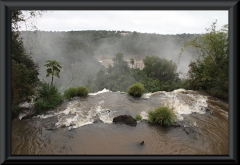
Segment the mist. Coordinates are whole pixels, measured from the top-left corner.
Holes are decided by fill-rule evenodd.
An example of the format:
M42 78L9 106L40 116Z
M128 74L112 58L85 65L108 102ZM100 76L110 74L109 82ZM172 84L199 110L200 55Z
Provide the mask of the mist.
M138 68L142 69L144 66L142 60L145 56L157 56L161 58L165 58L171 60L177 64L177 72L183 73L187 73L189 68L189 64L191 60L195 60L198 56L196 51L192 49L186 49L179 59L179 53L185 42L189 41L196 37L196 34L188 34L166 35L143 33L124 31L76 31L66 32L22 31L21 34L26 51L31 55L34 61L38 64L40 73L39 78L47 82L51 81L51 77L46 77L46 67L43 66L47 60L55 60L61 63L62 68L60 74L60 78L54 77L54 83L59 84L61 91L66 88L80 86L84 85L87 86L93 81L97 82L96 77L100 70L106 70L108 65L112 65L113 61L112 60L117 53L122 53L125 61L129 62L130 58L133 58L135 62L134 68ZM131 67L130 62L128 67Z
M31 53L32 58L38 65L40 69L39 72L40 72L39 79L48 82L52 81L50 77L46 77L46 69L47 69L44 65L47 60L55 60L61 63L62 68L60 72L60 78L54 77L54 83L58 84L63 90L66 87L72 87L79 86L87 84L88 80L93 79L98 71L103 67L93 56L93 52L87 50L87 49L83 41L79 40L72 35L64 32L35 32L37 33L29 32L21 32L21 36L23 39L24 45L26 49L27 53Z

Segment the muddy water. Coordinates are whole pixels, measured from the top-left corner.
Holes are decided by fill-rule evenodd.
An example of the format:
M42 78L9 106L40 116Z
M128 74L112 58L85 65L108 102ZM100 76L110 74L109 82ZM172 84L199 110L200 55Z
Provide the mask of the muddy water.
M129 96L125 93L104 90L97 93L91 94L85 98L74 98L70 101L66 101L61 105L53 110L37 116L26 117L21 120L17 119L12 120L12 154L107 154L156 154L160 155L171 154L228 154L228 105L212 97L192 91L177 90L173 92L160 92L144 94L141 98L135 99ZM143 120L138 123L136 127L130 126L123 124L116 124L112 123L112 119L117 116L126 114L134 116L140 113L143 119L147 119L147 111L151 110L159 106L165 105L172 107L177 117L176 121L181 127L164 127L157 125L150 124ZM144 141L143 145L139 144Z

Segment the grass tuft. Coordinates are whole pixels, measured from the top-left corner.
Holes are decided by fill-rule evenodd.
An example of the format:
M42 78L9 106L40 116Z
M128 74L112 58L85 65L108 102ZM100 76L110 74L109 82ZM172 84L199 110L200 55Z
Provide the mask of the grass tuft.
M156 110L150 111L148 113L148 119L150 123L154 123L165 126L168 126L175 120L176 116L173 112L172 109L171 109L167 107L159 107L155 109Z
M137 83L133 84L129 87L127 91L128 93L129 94L135 97L141 97L142 95L145 91L144 85L140 83Z

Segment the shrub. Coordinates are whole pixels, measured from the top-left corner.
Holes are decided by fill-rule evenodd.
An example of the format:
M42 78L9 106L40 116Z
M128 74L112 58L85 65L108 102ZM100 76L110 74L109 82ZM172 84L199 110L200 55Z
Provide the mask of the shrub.
M129 87L127 92L129 92L127 93L135 97L141 97L145 90L144 85L140 83L136 83L134 84Z
M84 86L79 86L75 88L72 88L74 87L69 88L64 91L64 97L69 100L70 99L75 96L87 96L89 92L88 88L87 88Z
M67 89L64 91L64 97L69 100L70 99L75 96L76 90L76 88L71 87Z
M38 113L48 110L55 107L61 103L63 99L63 98L56 85L51 86L49 83L43 82L41 82L37 90L37 96L35 100L34 107L35 111Z
M135 120L138 121L142 120L142 116L138 114L138 115L135 116Z
M89 90L84 86L80 86L76 88L76 90L75 95L78 96L87 96L89 92Z
M157 108L153 111L149 111L148 114L148 118L149 122L159 124L164 126L168 126L173 122L176 117L176 116L170 108L166 107L159 107Z

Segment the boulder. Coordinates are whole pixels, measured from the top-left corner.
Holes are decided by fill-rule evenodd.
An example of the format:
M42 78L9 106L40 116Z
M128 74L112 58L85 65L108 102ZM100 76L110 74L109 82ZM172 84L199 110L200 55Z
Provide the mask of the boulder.
M136 126L137 124L137 122L132 116L128 115L122 115L118 116L114 118L113 119L113 123L118 123L122 124L123 123L130 126Z

